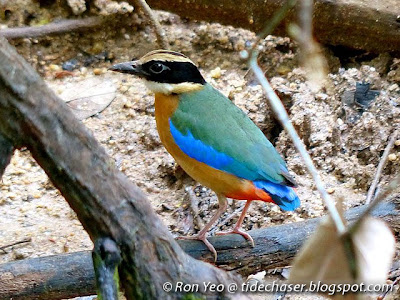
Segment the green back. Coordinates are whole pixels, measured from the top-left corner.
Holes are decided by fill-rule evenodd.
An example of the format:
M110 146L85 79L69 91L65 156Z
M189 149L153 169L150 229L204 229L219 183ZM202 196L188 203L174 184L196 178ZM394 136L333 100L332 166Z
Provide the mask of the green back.
M211 148L232 158L234 160L225 166L221 167L217 164L217 168L233 174L239 177L251 180L267 180L277 183L281 183L285 181L285 177L281 174L287 174L287 170L284 161L261 131L248 117L244 112L237 107L226 97L217 90L207 83L202 90L183 94L179 96L180 102L178 108L171 117L171 121L176 128L185 136L190 132L196 140L200 141L205 145L211 146ZM199 147L192 143L192 147L188 151L192 153L191 157L196 156L199 151L208 152L210 157L207 158L205 162L212 166L216 156L209 147Z

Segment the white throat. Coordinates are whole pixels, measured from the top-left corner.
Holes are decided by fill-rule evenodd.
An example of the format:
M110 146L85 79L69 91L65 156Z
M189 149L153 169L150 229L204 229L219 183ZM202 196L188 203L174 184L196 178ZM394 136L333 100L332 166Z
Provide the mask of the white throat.
M178 94L182 93L195 91L199 90L204 86L202 85L203 84L186 82L174 84L166 83L162 83L145 80L144 80L146 87L155 93L160 93L168 95L174 93Z

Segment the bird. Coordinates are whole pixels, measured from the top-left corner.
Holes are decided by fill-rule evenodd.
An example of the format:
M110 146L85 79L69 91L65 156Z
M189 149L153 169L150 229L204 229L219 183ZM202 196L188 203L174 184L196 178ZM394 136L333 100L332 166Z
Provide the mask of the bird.
M289 172L284 160L263 133L243 111L224 95L205 80L198 68L190 59L182 53L162 49L149 52L139 59L115 64L109 70L134 75L144 80L145 85L154 93L156 126L162 143L166 149L189 176L201 184L208 187L216 193L219 206L216 213L197 235L178 237L182 239L194 239L202 241L214 255L214 260L217 261L217 252L207 238L207 232L227 209L227 198L247 201L237 222L231 231L215 233L219 235L230 234L240 234L254 246L254 242L251 236L240 228L252 201L259 200L277 204L283 211L292 211L300 206L300 200L295 191L296 183L293 177Z

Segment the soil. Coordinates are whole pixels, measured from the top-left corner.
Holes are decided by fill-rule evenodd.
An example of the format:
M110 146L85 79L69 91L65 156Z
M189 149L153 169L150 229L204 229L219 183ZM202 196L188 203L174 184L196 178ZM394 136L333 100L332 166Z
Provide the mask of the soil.
M112 82L117 88L115 99L104 111L83 121L114 159L118 168L146 192L154 208L175 236L195 234L198 223L206 223L215 212L218 205L216 196L211 190L196 183L177 165L161 144L155 126L153 97L140 80L126 75L107 72L106 68L113 63L137 58L157 48L155 35L143 16L122 14L114 19L116 23L106 25L101 30L32 39L21 39L12 41L16 48L42 75L56 93L61 94L67 89L80 89L83 81L92 77L99 77L105 82ZM347 57L337 57L331 49L323 49L329 64L329 87L314 94L307 83L304 70L299 65L298 45L288 38L269 36L262 43L260 64L287 108L291 119L319 170L325 184L334 199L342 199L346 208L357 206L363 203L389 136L400 123L400 59L386 55ZM182 52L191 58L199 67L206 80L219 89L248 114L274 144L284 158L299 184L297 192L303 204L294 212L283 212L276 205L260 202L253 203L244 221L245 230L299 221L323 215L326 211L313 182L293 144L272 113L261 88L248 70L244 61L240 59L239 52L256 39L255 33L231 27L185 20L176 15L157 11L172 50ZM91 249L92 243L69 206L26 150L22 149L15 153L0 183L0 247L29 237L33 241L10 248L6 253L0 253L0 263L18 259ZM1 27L42 24L58 17L73 17L74 11L66 5L46 4L53 1L20 0L10 4L1 20ZM357 82L368 82L372 90L378 90L380 94L367 105L355 103L352 97ZM381 180L382 187L398 172L400 161L400 140L385 168ZM230 205L220 222L234 212L243 202L230 200ZM200 214L193 219L190 197L193 189ZM217 230L225 230L234 224L238 218L234 218L222 226L216 225ZM93 96L102 88L100 84L93 87ZM94 8L90 13L99 13L100 9ZM77 8L75 14L86 14ZM64 68L70 68L70 72L60 72Z

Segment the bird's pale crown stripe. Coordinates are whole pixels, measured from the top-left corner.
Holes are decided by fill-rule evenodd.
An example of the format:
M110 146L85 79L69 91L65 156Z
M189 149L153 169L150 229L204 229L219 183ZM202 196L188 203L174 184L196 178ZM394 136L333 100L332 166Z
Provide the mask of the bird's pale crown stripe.
M180 53L166 50L156 50L151 52L150 52L142 57L140 60L141 64L154 60L161 61L182 62L188 62L192 64L194 64L189 58L184 55Z

